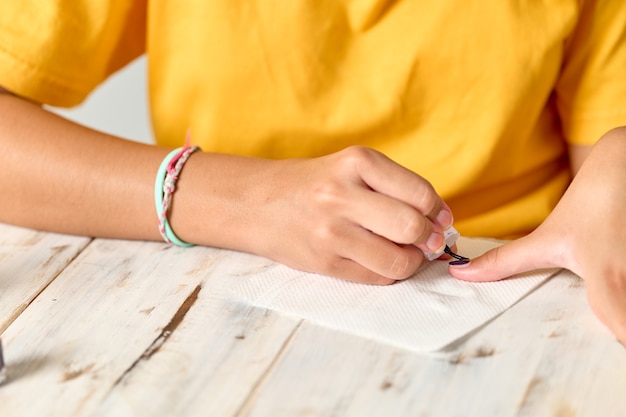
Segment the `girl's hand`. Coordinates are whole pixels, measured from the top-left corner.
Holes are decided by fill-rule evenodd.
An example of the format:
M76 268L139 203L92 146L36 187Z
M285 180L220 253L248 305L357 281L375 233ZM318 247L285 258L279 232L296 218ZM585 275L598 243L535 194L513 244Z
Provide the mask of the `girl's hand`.
M175 197L175 205L184 200L185 183L205 157L213 159L205 165L217 171L203 178L218 176L231 179L228 188L222 188L225 182L214 182L206 197L221 196L230 201L225 209L230 221L224 221L224 211L219 209L216 218L222 219L220 224L209 221L206 226L220 229L207 232L208 236L226 236L230 240L198 242L188 233L190 241L241 250L262 255L298 269L370 284L388 284L411 276L424 261L423 251L436 251L444 248L443 230L452 224L451 212L427 181L372 149L361 147L352 147L330 155L313 159L294 159L274 161L249 158L241 161L236 169L231 156L193 155L181 177L180 194ZM184 214L176 213L175 207L171 220L174 227ZM219 169L221 158L229 168Z
M265 244L257 248L258 252L296 268L366 283L387 284L411 276L424 261L423 250L432 252L442 249L444 242L442 231L453 223L451 212L428 182L409 170L398 165L380 153L368 148L354 147L317 159L284 161L278 164L273 182L277 184L266 204L261 210L260 228L266 236Z
M444 245L442 230L453 222L450 211L427 181L371 149L354 147L331 155L314 159L273 160L214 153L195 153L187 162L178 181L168 220L177 236L187 242L256 253L300 269L368 283L385 284L411 276L424 260L422 250L438 251ZM43 230L92 236L131 239L161 240L154 201L154 183L158 167L169 149L127 141L80 126L48 112L39 106L0 90L0 142L7 149L0 158L3 171L0 181L3 197L0 201L0 221Z
M607 133L595 146L559 203L544 223L528 236L495 249L474 260L467 266L449 268L451 274L460 279L471 281L490 281L502 279L518 273L540 268L561 267L568 269L585 279L589 302L595 313L610 329L622 343L626 345L626 263L623 258L626 253L626 128L620 128Z

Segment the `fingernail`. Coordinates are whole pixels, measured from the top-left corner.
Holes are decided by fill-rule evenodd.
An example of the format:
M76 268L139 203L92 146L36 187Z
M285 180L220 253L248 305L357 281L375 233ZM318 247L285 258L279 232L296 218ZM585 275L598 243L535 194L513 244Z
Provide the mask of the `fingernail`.
M434 232L430 236L426 243L426 245L431 252L436 253L442 252L445 246L445 241L442 235L439 233Z
M463 259L457 260L456 260L449 262L449 265L453 267L464 267L469 266L470 262L471 262L470 259L466 258Z
M440 210L440 211L436 218L436 221L445 229L452 225L453 223L453 217L451 213L451 212L444 208L444 209Z

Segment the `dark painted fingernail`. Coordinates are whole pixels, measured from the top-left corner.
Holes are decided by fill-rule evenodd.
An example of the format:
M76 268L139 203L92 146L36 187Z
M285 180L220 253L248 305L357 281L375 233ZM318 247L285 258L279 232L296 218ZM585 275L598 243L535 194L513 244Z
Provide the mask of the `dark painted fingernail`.
M466 258L461 259L449 262L449 265L454 266L462 266L466 265L470 263L470 259Z

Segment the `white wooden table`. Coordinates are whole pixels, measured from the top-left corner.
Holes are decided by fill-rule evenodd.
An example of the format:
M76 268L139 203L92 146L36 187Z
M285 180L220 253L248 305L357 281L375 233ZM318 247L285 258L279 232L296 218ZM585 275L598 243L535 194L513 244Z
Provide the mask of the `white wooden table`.
M159 243L106 240L57 235L0 225L0 333L3 341L9 381L0 387L0 416L303 416L559 416L626 416L626 351L594 317L586 301L583 281L567 272L561 273L458 345L457 354L440 358L415 353L324 328L314 324L255 307L233 298L229 289L242 274L253 274L271 261L246 254L200 247L183 249Z

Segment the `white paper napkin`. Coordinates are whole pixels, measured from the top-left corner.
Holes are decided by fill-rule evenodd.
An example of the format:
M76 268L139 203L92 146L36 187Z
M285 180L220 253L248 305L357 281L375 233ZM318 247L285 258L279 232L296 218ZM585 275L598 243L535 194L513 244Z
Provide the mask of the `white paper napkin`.
M332 328L420 352L432 352L443 348L500 314L554 274L558 270L545 270L521 275L513 279L486 283L470 283L457 280L447 273L447 261L433 261L418 271L413 277L389 286L377 286L354 283L316 274L305 273L277 264L256 274L240 277L241 281L232 288L236 294L255 305L289 314ZM492 240L460 238L457 243L459 254L473 258L500 244Z

